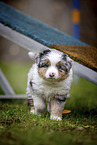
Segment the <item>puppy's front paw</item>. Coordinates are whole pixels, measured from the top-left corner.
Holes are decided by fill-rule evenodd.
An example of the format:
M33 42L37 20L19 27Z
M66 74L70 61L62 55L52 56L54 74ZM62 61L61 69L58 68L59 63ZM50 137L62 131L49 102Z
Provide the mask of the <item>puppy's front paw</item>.
M30 109L30 113L32 114L36 114L35 113L34 107L31 107Z
M34 111L36 110L33 109L29 111L31 112L30 113L35 115L42 116L40 113Z
M52 120L61 121L63 119L61 117L55 116L51 116L50 119Z

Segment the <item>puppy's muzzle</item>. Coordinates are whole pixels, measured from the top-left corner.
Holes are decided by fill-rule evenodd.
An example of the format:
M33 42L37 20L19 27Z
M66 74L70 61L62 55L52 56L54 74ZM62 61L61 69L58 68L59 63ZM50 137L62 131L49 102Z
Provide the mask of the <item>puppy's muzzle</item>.
M50 66L46 72L46 78L49 79L57 79L58 77L58 71L55 67L51 66L51 68Z

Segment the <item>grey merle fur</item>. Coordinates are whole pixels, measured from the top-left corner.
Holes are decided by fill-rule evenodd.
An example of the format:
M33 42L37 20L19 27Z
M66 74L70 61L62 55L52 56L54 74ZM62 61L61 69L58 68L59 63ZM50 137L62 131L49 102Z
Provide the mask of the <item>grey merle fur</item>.
M39 53L39 54L36 58L36 63L38 66L39 69L40 67L40 62L44 56L51 52L48 48L47 50L44 50L43 53Z

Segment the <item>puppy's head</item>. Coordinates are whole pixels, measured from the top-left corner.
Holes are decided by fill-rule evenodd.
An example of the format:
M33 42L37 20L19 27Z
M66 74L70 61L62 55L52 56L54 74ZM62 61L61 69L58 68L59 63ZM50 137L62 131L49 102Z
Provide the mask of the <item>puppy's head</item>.
M72 66L72 64L71 60L68 56L68 55L58 51L54 50L44 50L43 53L39 53L36 57L36 63L38 67L38 72L41 78L42 76L42 78L47 80L50 81L60 81L66 79L68 76L68 74Z

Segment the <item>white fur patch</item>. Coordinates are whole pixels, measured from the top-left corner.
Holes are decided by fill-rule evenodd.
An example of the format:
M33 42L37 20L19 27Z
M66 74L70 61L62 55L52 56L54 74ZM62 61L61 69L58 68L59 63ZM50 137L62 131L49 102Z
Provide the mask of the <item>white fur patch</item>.
M62 56L62 53L56 50L52 50L51 53L49 53L47 57L50 61L51 62L51 66L55 66L55 64L57 64L60 60L61 62L62 57L61 59Z
M30 113L35 114L35 113L34 109L30 111Z
M50 119L52 120L61 121L63 119L57 116L51 116Z

